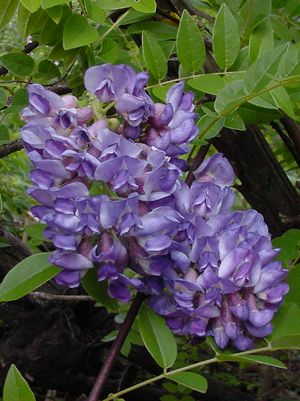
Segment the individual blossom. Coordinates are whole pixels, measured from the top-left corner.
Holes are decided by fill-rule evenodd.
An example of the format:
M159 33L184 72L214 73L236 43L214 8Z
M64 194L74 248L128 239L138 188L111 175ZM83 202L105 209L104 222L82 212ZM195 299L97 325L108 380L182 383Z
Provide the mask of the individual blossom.
M195 138L198 132L198 128L195 122L198 116L194 111L193 113L194 106L193 101L194 97L191 92L183 93L184 82L180 82L169 89L166 98L166 105L164 105L159 103L155 104L155 115L148 120L150 126L147 130L146 135L146 140L147 144L157 147L157 148L165 151L167 155L174 157L186 153L189 148L187 144Z

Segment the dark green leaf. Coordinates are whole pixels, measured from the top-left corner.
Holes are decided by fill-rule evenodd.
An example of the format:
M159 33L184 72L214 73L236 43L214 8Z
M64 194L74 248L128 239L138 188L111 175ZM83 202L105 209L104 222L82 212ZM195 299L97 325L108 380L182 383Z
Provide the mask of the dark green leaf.
M31 12L29 13L35 13L33 12L37 11L41 4L41 0L20 0L22 5L29 11Z
M3 401L35 401L35 397L29 386L17 368L13 363L9 370L4 384L3 393Z
M88 45L96 41L99 37L97 30L89 24L87 20L83 17L79 15L73 14L67 20L64 27L63 36L63 46L65 50L73 49L79 47Z
M120 48L117 42L110 39L105 39L102 44L101 49L101 53L100 51L99 55L104 62L109 63L115 63L117 60L120 52Z
M201 33L198 28L196 23L194 20L186 10L184 10L180 22L178 30L176 43L177 49L177 54L180 62L185 71L192 73L199 72L204 64L206 55L204 43Z
M55 276L60 270L59 268L51 265L48 260L50 253L39 253L28 257L17 264L5 277L0 288L0 301L3 302L12 301L20 298L34 290Z
M214 57L219 67L225 70L232 66L238 55L240 48L240 41L239 30L238 25L233 15L228 7L223 3L216 17L213 34L213 51Z
M39 74L40 72L45 80L50 80L56 77L60 76L60 72L58 67L52 62L49 60L42 60L39 64L38 68Z
M0 59L1 63L5 66L12 75L16 75L21 77L30 75L32 73L34 66L34 61L29 55L22 53L15 53L11 52L13 53L8 53L1 56Z
M257 107L251 104L247 103L238 108L238 112L239 114L242 118L245 124L257 124L268 123L277 119L280 117L280 113L278 111L269 109L264 109L260 107Z
M15 93L13 97L12 104L14 106L19 106L23 108L24 107L28 105L28 93L26 89L24 88L19 88Z
M265 365L272 366L283 369L287 369L285 365L279 360L275 358L263 355L252 355L238 356L232 355L220 354L215 357L220 361L232 361L241 362L256 363Z
M158 365L164 368L171 367L175 362L177 355L177 347L175 339L172 333L165 323L164 319L156 314L146 306L142 306L139 315L139 328L141 336L146 347L149 352Z
M206 378L201 375L197 373L189 372L183 372L168 376L169 379L181 385L185 386L194 390L202 393L206 393L207 389L207 382Z
M142 36L142 41L143 57L148 69L153 77L158 80L164 79L167 73L167 59L163 51L158 43L154 37L144 32Z
M143 13L155 13L156 9L156 4L155 0L137 0L133 2L132 7L136 10Z
M4 29L14 15L19 4L19 0L0 0L0 31Z
M118 310L118 303L115 299L111 298L108 294L107 287L107 282L99 282L97 278L97 274L95 269L90 269L85 275L82 281L82 285L86 292L102 305L108 309L115 312Z

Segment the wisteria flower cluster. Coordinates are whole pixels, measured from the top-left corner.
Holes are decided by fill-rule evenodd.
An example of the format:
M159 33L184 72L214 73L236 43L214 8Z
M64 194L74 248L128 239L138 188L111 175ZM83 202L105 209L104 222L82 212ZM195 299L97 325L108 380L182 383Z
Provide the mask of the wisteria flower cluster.
M153 102L145 89L149 75L144 72L136 73L130 66L105 64L87 69L84 80L86 88L102 107L111 102L119 122L112 130L111 117L98 118L91 106L79 107L77 98L71 95L61 97L37 84L29 85L29 105L21 114L26 123L22 130L23 143L33 166L31 177L33 184L28 193L39 203L32 208L32 213L46 225L45 236L52 241L55 249L50 258L51 263L62 268L56 279L58 283L75 288L89 269L96 268L98 281L107 280L109 295L123 302L129 302L133 289L147 293L150 307L166 319L167 324L177 334L195 337L213 336L218 346L223 348L230 344L241 350L252 348L254 339L266 336L272 332L272 319L289 287L284 281L286 272L274 258L279 251L272 248L269 232L261 215L254 210L232 211L234 193L232 189L234 174L229 162L220 154L215 154L204 161L194 173L194 180L190 188L182 178L187 164L182 156L189 151L189 143L198 135L192 92L184 93L184 82L179 82L168 91L165 104ZM101 190L95 196L95 187Z

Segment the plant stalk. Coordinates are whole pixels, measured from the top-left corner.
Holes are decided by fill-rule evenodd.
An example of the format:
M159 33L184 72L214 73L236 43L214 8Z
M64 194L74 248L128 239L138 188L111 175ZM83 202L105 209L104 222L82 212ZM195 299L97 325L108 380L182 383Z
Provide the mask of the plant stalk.
M121 326L118 334L108 354L106 359L103 364L96 380L87 401L98 401L101 393L106 382L108 378L114 363L129 332L131 327L146 296L141 293L137 293L137 294L131 305L129 310L124 321Z

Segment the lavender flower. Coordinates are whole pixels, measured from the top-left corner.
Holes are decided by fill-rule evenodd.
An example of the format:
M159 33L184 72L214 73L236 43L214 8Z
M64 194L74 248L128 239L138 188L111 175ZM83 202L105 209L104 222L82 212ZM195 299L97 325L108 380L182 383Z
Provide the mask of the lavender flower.
M98 281L107 281L109 294L122 302L129 302L133 288L149 294L149 305L159 314L164 316L173 333L195 337L213 336L219 347L224 348L229 344L241 350L252 347L255 339L268 335L272 329L271 321L289 287L284 282L286 272L274 258L279 251L272 248L269 233L262 217L254 211L231 212L235 194L230 187L234 179L233 171L228 161L219 153L205 160L194 173L195 179L190 188L181 178L185 160L177 158L188 151L188 144L198 135L192 93L183 93L184 82L178 83L169 90L166 104L154 104L145 89L149 75L145 72L137 73L129 66L105 64L88 69L85 75L85 87L102 102L114 102L119 121L95 120L95 114L90 106L79 108L77 98L71 95L61 97L38 85L29 85L29 105L21 113L26 123L22 130L24 146L33 166L31 174L32 186L28 193L39 203L32 208L32 214L47 225L44 234L52 242L55 249L48 260L62 269L55 279L60 284L75 288L89 269L96 269ZM94 194L96 186L103 188Z

